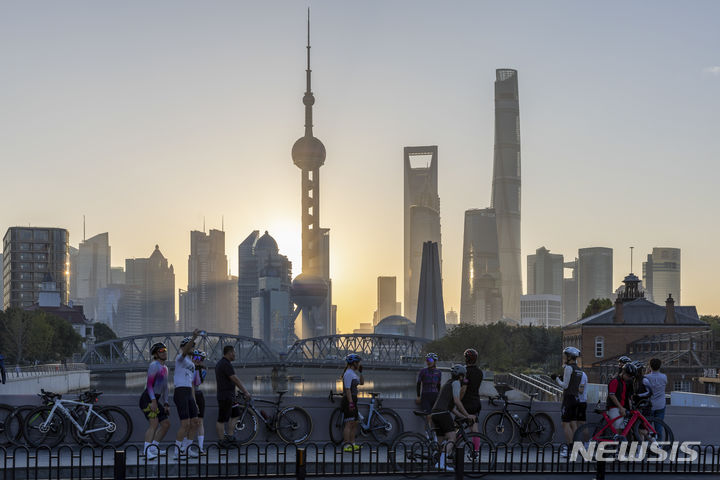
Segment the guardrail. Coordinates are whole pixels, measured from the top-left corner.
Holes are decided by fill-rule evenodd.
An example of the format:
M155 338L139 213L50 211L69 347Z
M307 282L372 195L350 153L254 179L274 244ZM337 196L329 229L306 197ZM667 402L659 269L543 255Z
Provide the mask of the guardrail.
M537 394L540 401L557 401L560 397L561 394L551 390L536 380L529 377L525 378L511 373L507 373L503 374L495 374L495 383L505 383L517 390L527 394Z
M434 462L408 462L398 459L399 452L386 444L376 445L362 444L360 450L353 453L343 452L342 446L309 443L301 446L281 444L253 445L224 449L209 444L206 452L198 458L183 456L178 460L173 460L173 453L163 452L156 460L149 460L142 452L142 447L131 445L121 450L110 448L74 448L64 446L52 451L46 448L31 450L24 448L0 448L0 465L5 478L42 480L53 478L86 480L105 479L128 480L151 478L176 479L205 479L286 477L301 479L315 477L350 476L379 476L383 477L420 476L435 478L444 471L434 467ZM490 452L484 451L480 461L459 463L454 478L487 474L533 474L560 475L595 474L599 480L606 473L622 474L626 478L634 474L720 473L720 446L691 446L697 454L695 461L686 463L641 461L625 462L604 462L586 461L580 457L575 461L560 456L560 445L549 445L544 446L520 445L509 447L502 445ZM462 449L457 449L456 456L462 456Z
M25 378L51 374L56 374L71 371L77 371L88 370L87 364L82 363L53 363L49 364L42 364L25 366L15 365L6 365L6 374L8 379L19 378Z

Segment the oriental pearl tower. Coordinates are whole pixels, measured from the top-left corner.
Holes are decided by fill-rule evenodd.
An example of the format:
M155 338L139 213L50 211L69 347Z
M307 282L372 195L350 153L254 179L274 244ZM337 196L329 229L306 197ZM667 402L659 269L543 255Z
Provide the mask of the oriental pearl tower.
M319 228L320 198L320 178L319 169L325 163L326 151L322 142L312 134L312 117L315 98L311 89L310 47L310 18L308 12L306 90L303 97L303 103L305 107L305 134L295 142L292 148L293 163L301 169L302 245L302 273L295 278L292 285L292 300L302 312L302 325L299 333L300 338L309 338L324 335L335 334L335 308L331 304L331 281L329 277L329 229Z

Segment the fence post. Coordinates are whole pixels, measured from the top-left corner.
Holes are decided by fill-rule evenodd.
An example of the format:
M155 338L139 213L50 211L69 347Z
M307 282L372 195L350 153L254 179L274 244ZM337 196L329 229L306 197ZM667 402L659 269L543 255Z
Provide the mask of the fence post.
M114 480L126 480L126 452L123 450L115 450L114 455Z
M463 446L455 446L455 480L464 480L464 459L465 451ZM472 446L472 444L469 445Z
M605 480L606 466L606 461L602 460L596 462L596 475L595 480Z
M296 451L296 480L305 480L306 476L306 451L304 447L298 447Z

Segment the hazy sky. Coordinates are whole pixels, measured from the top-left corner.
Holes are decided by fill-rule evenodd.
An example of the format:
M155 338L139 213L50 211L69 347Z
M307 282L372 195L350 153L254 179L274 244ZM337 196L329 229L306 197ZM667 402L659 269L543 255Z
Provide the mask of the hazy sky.
M439 152L445 306L459 309L463 211L490 206L493 144L493 85L495 68L507 67L519 70L523 197L522 226L523 276L527 255L542 246L573 259L579 247L604 246L615 248L615 284L629 271L629 246L636 246L636 265L656 245L682 248L682 304L697 305L700 313L720 313L716 271L720 271L718 205L720 145L720 3L713 1L530 1L462 2L378 1L209 1L32 1L0 2L0 190L5 200L0 211L0 230L23 224L67 227L74 246L82 239L82 214L87 215L88 236L109 231L114 265L123 265L126 257L148 257L157 242L176 270L176 287L186 287L190 229L218 227L224 214L232 272L237 273L237 245L254 229L270 231L294 265L294 274L300 271L300 171L291 163L290 148L303 131L306 6L312 6L313 89L316 96L315 133L327 147L327 162L321 170L321 226L331 228L331 269L340 330L349 331L373 316L377 275L398 275L398 299L402 300L403 146L438 144Z

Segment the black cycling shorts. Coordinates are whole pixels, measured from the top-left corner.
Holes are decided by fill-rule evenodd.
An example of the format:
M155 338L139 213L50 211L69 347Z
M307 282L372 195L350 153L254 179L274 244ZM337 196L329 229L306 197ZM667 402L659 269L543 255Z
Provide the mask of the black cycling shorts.
M358 410L358 401L357 396L353 396L354 409L351 410L350 407L349 402L346 395L343 395L341 403L341 408L344 418L344 422L352 421L356 421L359 419Z
M477 399L462 399L462 403L466 411L471 415L476 415L481 409L481 402L479 398Z
M225 423L229 421L234 409L233 406L233 399L230 397L223 398L218 398L218 414L217 423ZM232 415L234 417L239 415Z
M430 392L426 393L424 391L421 395L421 408L425 413L430 413L437 399L439 392Z
M146 418L149 420L152 418L157 418L159 422L166 420L169 416L167 411L161 401L157 401L158 410L157 414L153 417L151 417L152 411L150 407L151 403L151 400L146 389L142 394L139 401L139 406Z
M192 387L176 387L174 391L173 398L175 404L178 411L179 418L182 420L198 417L198 409L195 400L192 395L193 391Z
M578 401L577 397L574 395L564 395L562 400L561 413L561 422L568 422L577 421Z
M586 422L587 420L587 403L585 402L580 402L577 404L576 411L576 416L575 420L577 421Z
M452 416L448 411L443 413L433 413L431 417L434 429L438 430L438 434L444 435L455 430L454 422Z
M195 395L195 399L198 410L198 417L200 418L204 418L205 408L205 400L204 395L202 391L196 390Z

